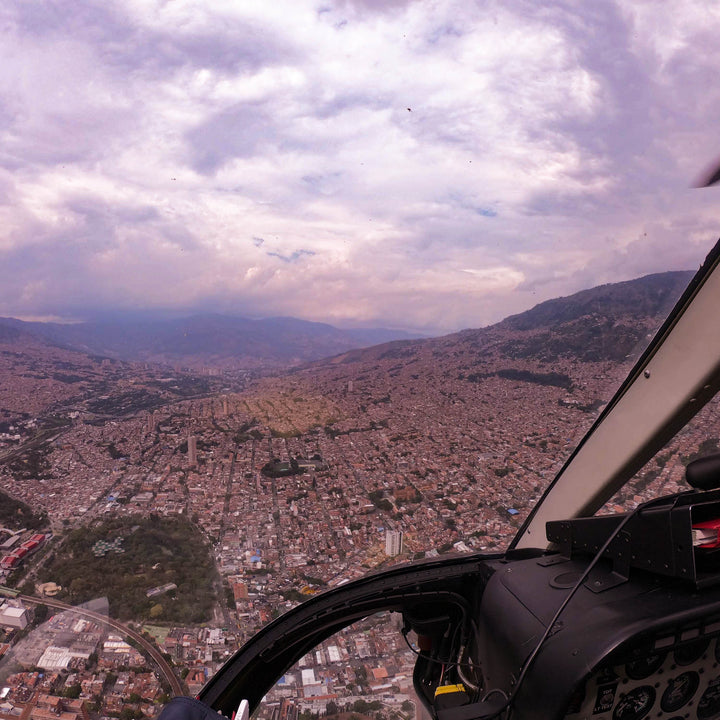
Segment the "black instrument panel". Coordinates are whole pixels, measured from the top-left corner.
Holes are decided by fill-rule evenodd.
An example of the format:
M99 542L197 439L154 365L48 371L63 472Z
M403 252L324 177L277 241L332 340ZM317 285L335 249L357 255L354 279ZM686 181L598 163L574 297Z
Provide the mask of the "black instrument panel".
M628 658L603 667L594 673L576 694L565 717L569 720L580 718L592 718L596 720L642 720L646 718L690 718L700 720L712 720L720 716L720 637L701 636L696 640L664 648L648 647L644 650L633 652Z

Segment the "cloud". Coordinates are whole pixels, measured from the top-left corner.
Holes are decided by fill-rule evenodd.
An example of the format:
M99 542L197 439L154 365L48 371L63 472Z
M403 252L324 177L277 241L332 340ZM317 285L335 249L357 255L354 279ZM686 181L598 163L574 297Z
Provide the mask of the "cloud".
M289 255L283 255L279 253L275 252L269 252L265 254L270 257L276 257L284 262L289 263L294 263L302 257L305 256L314 256L316 252L301 249L293 252Z
M193 169L200 173L214 174L222 165L240 157L252 157L266 149L271 149L276 133L270 116L262 108L242 105L224 111L202 122L202 124L188 132L187 139L191 154L190 163Z
M715 129L720 97L714 78L720 59L720 15L702 2L615 2L574 7L558 2L347 2L247 4L123 0L109 5L55 0L42 7L16 1L0 8L5 33L0 58L0 315L79 317L90 308L220 309L242 313L296 315L310 319L445 331L492 322L542 300L597 284L657 271L697 266L717 233L717 200L712 191L688 191L687 187L720 151Z

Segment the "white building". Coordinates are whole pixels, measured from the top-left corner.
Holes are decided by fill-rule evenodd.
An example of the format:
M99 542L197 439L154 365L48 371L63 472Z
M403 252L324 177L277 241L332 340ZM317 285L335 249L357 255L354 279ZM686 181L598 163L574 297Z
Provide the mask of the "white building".
M385 543L385 551L387 556L392 557L396 556L402 553L403 549L403 535L402 531L386 530Z
M28 625L27 609L22 606L18 606L5 603L0 608L0 625L17 629L23 629Z

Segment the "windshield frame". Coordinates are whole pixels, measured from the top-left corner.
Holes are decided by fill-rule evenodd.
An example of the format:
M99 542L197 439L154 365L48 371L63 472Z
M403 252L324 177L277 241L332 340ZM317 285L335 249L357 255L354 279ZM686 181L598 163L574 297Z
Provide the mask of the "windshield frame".
M547 546L545 527L548 521L591 516L690 421L720 389L720 316L716 310L720 305L720 244L719 240L618 390L540 498L511 542L509 549Z

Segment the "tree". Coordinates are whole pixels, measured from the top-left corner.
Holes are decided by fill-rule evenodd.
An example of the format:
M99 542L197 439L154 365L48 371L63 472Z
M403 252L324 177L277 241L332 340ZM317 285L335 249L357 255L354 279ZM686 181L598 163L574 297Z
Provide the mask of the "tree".
M358 713L365 714L369 711L369 703L362 699L358 699L353 703L352 708L353 711Z
M150 609L149 614L151 618L155 619L161 616L163 611L163 606L159 603L155 603Z
M39 625L47 619L48 613L48 608L45 604L41 604L36 606L35 610L34 619L35 623Z
M63 694L64 697L72 699L77 699L80 695L82 689L80 683L76 683L69 686L64 689Z

